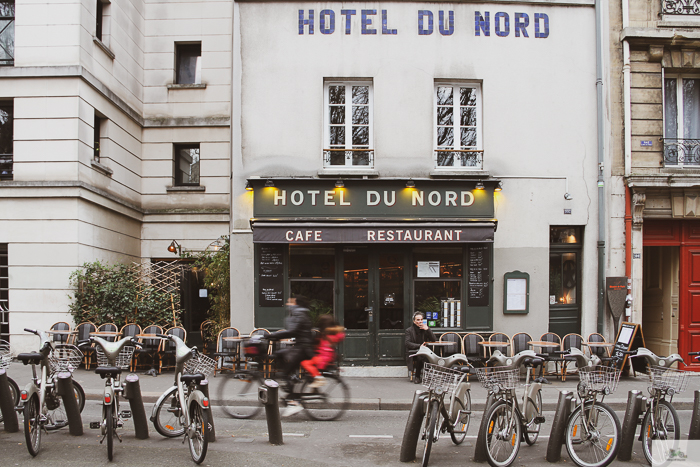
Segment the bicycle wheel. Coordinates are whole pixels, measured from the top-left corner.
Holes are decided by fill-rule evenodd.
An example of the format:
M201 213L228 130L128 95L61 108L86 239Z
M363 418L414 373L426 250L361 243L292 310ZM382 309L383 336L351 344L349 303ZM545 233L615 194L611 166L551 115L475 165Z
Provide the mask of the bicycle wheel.
M539 435L541 423L536 423L536 418L542 415L542 400L541 391L538 391L535 398L535 402L529 398L527 400L525 410L523 414L525 419L524 428L524 438L527 444L531 446L535 443Z
M439 412L440 414L439 403L437 400L433 400L430 404L426 416L427 425L424 434L424 448L422 462L422 467L427 467L431 451L432 445L437 439L439 435L438 424Z
M681 436L680 431L680 427L678 415L671 403L665 400L661 400L656 404L653 425L652 427L651 413L647 410L642 423L642 442L644 455L647 461L651 465L661 464L667 461L671 449L675 449Z
M594 404L587 403L583 412L581 405L575 409L568 419L565 436L567 451L573 462L582 467L604 467L611 463L615 458L619 445L620 423L614 411L608 406L600 401Z
M68 425L68 419L62 397L58 395L56 388L48 388L45 396L47 408L47 421L45 427L47 431L56 430L64 427ZM79 407L79 411L82 412L85 404L85 396L84 391L80 384L74 381L72 382L75 396Z
M326 384L319 388L309 388L310 381L306 381L301 389L302 396L301 403L309 417L318 421L330 421L338 419L348 408L350 403L350 397L349 388L343 379L336 375L325 375Z
M77 382L73 380L72 382L79 408L79 410L82 414L85 404L85 393L81 385Z
M484 435L485 450L489 464L493 467L506 467L512 464L516 458L519 450L522 433L520 422L511 402L500 400L493 404L486 415L487 423L487 432L485 437Z
M40 412L38 395L34 394L24 405L24 433L28 451L33 457L37 455L40 449L41 437L41 427L39 421Z
M190 421L192 428L192 435L188 436L188 443L192 459L196 464L200 464L205 459L208 446L209 420L209 415L207 411L203 409L198 403L192 402L190 409Z
M165 397L161 398L155 409L154 414L153 423L156 430L159 434L165 437L172 438L180 436L184 434L185 428L181 422L182 412L178 397L177 387L173 387L166 392Z
M463 402L459 398L455 398L455 406L454 411L455 421L453 425L453 430L450 434L452 441L455 445L460 445L466 437L466 435L470 421L470 413L459 413L460 410L468 412L471 412L471 402L470 393L468 390L465 394L465 401Z
M113 450L114 432L115 428L113 415L114 407L113 405L103 405L103 411L105 427L105 433L107 444L108 461L113 461Z
M258 388L263 385L263 379L259 373L249 372L239 372L232 374L226 375L219 387L218 401L225 413L231 417L237 419L248 419L254 417L263 409L258 399Z
M19 403L19 399L20 391L18 386L16 382L12 379L8 377L7 379L9 384L10 391L13 402L13 405L16 407ZM0 410L0 423L3 423L3 418L2 413Z

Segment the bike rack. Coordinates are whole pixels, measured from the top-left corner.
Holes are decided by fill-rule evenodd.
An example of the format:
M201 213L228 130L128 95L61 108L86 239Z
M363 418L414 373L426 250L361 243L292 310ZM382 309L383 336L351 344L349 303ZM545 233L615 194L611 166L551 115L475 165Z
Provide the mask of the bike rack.
M423 419L425 415L425 402L428 392L423 390L417 390L414 395L413 401L403 436L400 453L400 462L411 462L415 460L416 456L416 448L421 429Z
M560 391L559 397L547 448L546 460L551 463L555 463L561 461L561 449L564 442L567 421L571 411L573 396L572 391Z
M264 385L258 388L258 397L260 402L264 404L268 431L269 443L273 445L283 445L283 437L278 399L279 385L275 380L265 380Z
M74 436L83 436L83 427L80 410L73 387L71 372L66 371L57 373L57 384L56 382L57 394L62 398L68 421L69 429L70 434Z
M138 375L131 373L126 376L125 381L125 386L124 397L129 401L135 433L136 439L145 439L149 438L148 425L148 421L144 408Z
M474 456L473 460L476 462L484 462L488 460L488 455L485 448L485 441L487 429L487 418L486 416L488 411L495 401L495 397L493 393L489 392L489 395L485 404L482 419L480 425L475 448Z
M621 429L620 442L616 458L620 461L630 461L632 457L632 453L635 440L636 429L639 422L639 417L642 412L642 408L646 399L642 396L642 392L638 390L633 390L628 392L628 397L625 415Z
M211 400L209 396L209 383L208 379L203 379L199 384L199 389L210 402L209 413L209 421L208 442L216 442L216 435L214 422L213 411L211 408Z
M14 407L14 401L11 393L7 375L5 369L0 369L0 409L3 417L4 429L6 432L13 433L18 431L19 429L17 414Z
M690 425L690 429L688 439L691 440L700 440L700 390L696 390L694 393L694 401L693 408Z

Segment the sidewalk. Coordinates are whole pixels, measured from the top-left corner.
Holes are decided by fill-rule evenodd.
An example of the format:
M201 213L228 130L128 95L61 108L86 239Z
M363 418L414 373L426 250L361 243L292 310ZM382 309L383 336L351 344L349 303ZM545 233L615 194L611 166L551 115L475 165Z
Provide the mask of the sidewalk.
M351 410L409 410L416 390L422 390L424 386L414 384L405 377L344 377L350 387L351 401ZM641 390L643 395L647 395L648 376L637 373L637 377L623 376L615 393L606 397L604 401L617 411L625 411L629 390ZM154 403L163 392L173 385L174 372L166 372L156 377L146 375L138 371L144 403ZM553 383L542 387L544 410L555 410L560 390L567 390L575 393L578 380L577 376L569 376L564 383L552 377L547 378ZM87 399L98 399L102 396L104 381L92 371L80 369L74 372L73 377L83 387ZM692 410L695 390L700 391L700 373L690 377L687 390L673 398L673 403L677 410ZM31 380L31 367L14 362L7 372L8 376L14 379L21 389ZM487 392L473 375L471 381L472 410L482 410L487 397ZM218 395L219 384L225 376L210 377L210 395L215 405ZM346 373L352 373L352 369L340 370Z

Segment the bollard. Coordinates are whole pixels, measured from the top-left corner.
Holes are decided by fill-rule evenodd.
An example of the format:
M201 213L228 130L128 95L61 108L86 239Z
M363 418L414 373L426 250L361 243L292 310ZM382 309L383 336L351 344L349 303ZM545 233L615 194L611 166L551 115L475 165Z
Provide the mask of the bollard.
M4 429L7 432L13 433L18 431L19 429L17 414L15 411L14 402L5 369L0 369L0 409L3 417Z
M425 397L428 392L421 390L417 390L414 395L412 405L406 425L400 451L400 462L412 462L416 457L416 450L418 439L425 414Z
M636 429L639 421L639 416L642 410L642 403L644 399L640 390L633 390L628 392L628 398L625 415L623 421L620 438L620 443L617 454L618 461L630 461L632 457L632 453L635 440Z
M700 390L696 390L694 393L694 401L693 408L690 425L690 429L688 439L691 440L700 440Z
M488 460L488 456L486 450L486 444L485 440L487 427L487 413L495 401L495 397L493 393L490 392L486 402L476 442L473 461L478 462L484 462Z
M547 448L546 460L551 463L559 462L561 458L561 449L564 442L567 421L571 411L572 400L573 396L572 392L568 391L561 391L559 395L556 411L554 417L550 436Z
M138 375L131 373L126 376L125 381L125 386L124 397L128 399L132 415L132 419L135 432L136 439L145 439L149 438L148 426L148 422L144 408Z
M83 436L83 428L80 410L73 385L71 372L65 371L57 374L57 394L61 396L65 410L69 427L70 434L76 436Z
M210 409L212 405L211 400L209 396L209 382L206 378L199 383L199 388L206 398L210 400L209 407L210 405L209 414L209 427L208 438L209 442L216 442L216 435L214 421L213 410Z
M277 382L273 380L265 380L264 386L261 386L258 390L258 397L260 402L264 404L268 429L269 442L273 445L283 445L283 438L280 414L279 410L278 395L279 386Z

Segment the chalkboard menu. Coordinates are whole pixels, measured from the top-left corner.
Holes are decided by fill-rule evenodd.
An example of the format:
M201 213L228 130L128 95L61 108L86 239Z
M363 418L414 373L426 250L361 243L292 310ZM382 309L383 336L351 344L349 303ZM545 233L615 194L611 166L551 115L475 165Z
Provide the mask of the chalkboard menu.
M624 352L638 349L645 346L641 326L640 324L626 322L622 322L619 329L616 340L615 345L613 349L612 356L621 358L615 365L622 370L627 360L628 356ZM645 370L645 363L643 358L636 358L631 360L635 371L643 373Z
M468 258L469 271L468 282L468 306L489 306L490 266L491 246L487 244L485 245L472 245L469 247Z
M258 278L259 284L259 305L268 307L281 306L284 304L284 279L283 256L283 245L262 245L259 251Z

